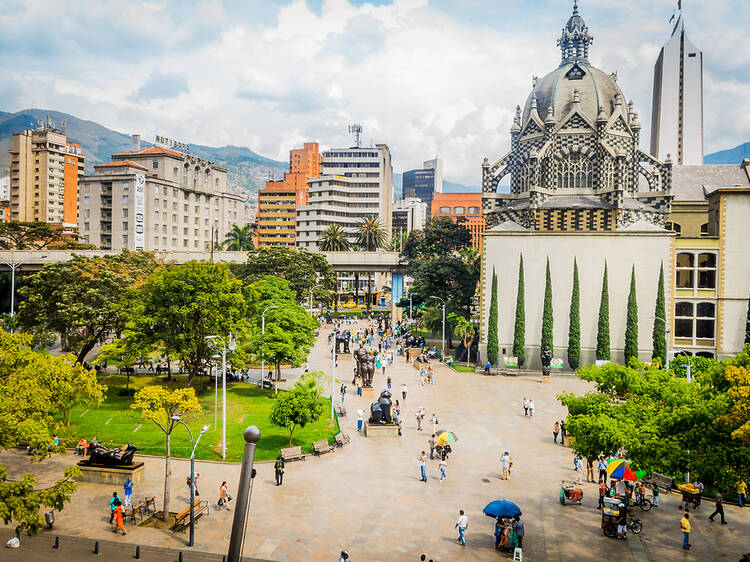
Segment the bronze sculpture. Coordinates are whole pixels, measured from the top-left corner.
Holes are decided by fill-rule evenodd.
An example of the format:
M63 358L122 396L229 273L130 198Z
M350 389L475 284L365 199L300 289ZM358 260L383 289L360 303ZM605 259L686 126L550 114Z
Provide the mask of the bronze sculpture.
M552 352L549 347L545 345L542 349L541 353L542 373L543 376L550 376L550 368L552 357Z
M369 419L369 423L374 424L389 424L393 423L391 416L391 394L386 388L380 395L379 399L371 404L371 415Z
M374 357L361 347L354 351L354 357L356 361L356 374L361 378L363 387L371 387L373 378L375 373L375 364Z
M120 448L108 449L101 445L96 445L90 449L90 457L85 461L80 461L86 464L110 466L123 466L132 464L134 455L138 448L131 443L127 445L124 452Z
M336 334L335 339L335 350L337 354L340 353L340 346L343 345L344 349L344 353L350 353L349 344L351 337L351 333L348 329L343 331Z

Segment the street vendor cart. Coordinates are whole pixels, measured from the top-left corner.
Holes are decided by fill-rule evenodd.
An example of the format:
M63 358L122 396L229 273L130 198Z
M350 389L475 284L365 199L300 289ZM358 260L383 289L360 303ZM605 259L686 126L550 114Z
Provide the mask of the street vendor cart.
M617 521L619 514L619 505L620 501L618 498L606 497L603 500L601 529L604 535L611 538L616 536L617 530Z
M701 497L701 490L689 483L679 484L677 486L683 496L679 507L681 509L684 507L688 511L688 505L691 504L696 508L700 507Z

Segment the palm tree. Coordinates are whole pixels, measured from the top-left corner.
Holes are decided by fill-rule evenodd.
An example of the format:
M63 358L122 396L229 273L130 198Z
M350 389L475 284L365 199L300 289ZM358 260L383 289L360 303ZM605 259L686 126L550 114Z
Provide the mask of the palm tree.
M366 251L374 251L385 246L386 240L386 233L378 217L374 215L369 215L361 220L358 229L357 240L361 247ZM372 273L368 273L367 298L367 310L369 311L371 307L371 291Z
M318 245L322 251L333 252L338 252L349 251L351 246L346 233L339 225L331 224L326 230L322 232Z
M473 341L476 330L476 324L465 318L466 317L459 316L453 329L453 334L462 339L463 344L467 352L467 365L469 364L470 356L470 347Z
M239 226L235 223L227 234L224 243L226 249L230 251L250 251L253 247L253 234L250 225Z

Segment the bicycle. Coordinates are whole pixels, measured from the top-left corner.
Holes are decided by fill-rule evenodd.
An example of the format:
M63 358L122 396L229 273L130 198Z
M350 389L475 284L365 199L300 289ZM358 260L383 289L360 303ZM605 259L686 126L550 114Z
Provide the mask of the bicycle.
M653 506L652 501L642 496L641 496L632 504L639 506L642 511L647 511L651 510Z

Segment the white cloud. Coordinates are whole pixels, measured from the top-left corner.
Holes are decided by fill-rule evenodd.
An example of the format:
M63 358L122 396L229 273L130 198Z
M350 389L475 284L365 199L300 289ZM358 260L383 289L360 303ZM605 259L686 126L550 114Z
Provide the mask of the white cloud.
M447 179L478 185L482 158L496 159L507 150L514 107L525 103L533 75L543 76L560 62L555 40L570 11L569 2L557 0L523 3L509 0L490 7L475 0L434 5L426 0L395 0L393 4L377 6L353 0L325 0L318 14L303 0L294 0L280 7L273 0L254 0L241 8L214 0L197 2L191 11L177 1L151 1L148 6L117 0L107 3L83 0L73 5L27 2L23 12L0 18L0 69L8 78L2 93L10 111L33 105L70 112L127 133L140 132L147 137L157 132L198 143L247 145L255 151L285 161L289 150L305 140L319 141L322 147L349 145L348 123L364 124L363 140L390 144L397 172L415 167L438 152L444 159ZM742 0L714 2L707 6L685 0L690 39L705 52L706 151L731 147L750 138L747 95L750 79L747 14L741 11ZM653 64L662 43L667 39L672 0L635 0L626 4L589 0L580 9L595 38L591 61L607 72L618 70L618 81L627 97L634 100L646 130L649 125ZM35 44L38 35L17 32L54 24L66 30ZM158 95L131 96L150 82Z

